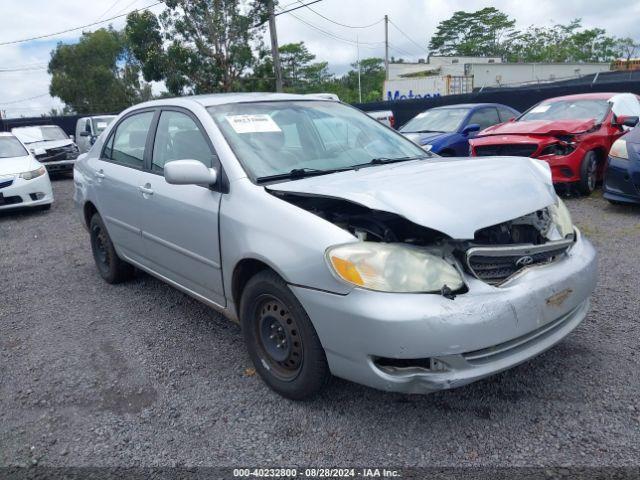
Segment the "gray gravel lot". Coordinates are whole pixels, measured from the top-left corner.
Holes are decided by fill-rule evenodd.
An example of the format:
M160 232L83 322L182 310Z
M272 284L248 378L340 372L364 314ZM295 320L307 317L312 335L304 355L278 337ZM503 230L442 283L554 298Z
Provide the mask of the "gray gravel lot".
M610 206L597 192L592 198L567 200L575 221L597 246L600 256L600 281L588 319L560 345L533 361L472 386L422 397L384 393L336 379L321 398L307 403L288 402L270 391L252 371L238 327L189 297L142 273L133 281L115 286L106 285L95 271L87 234L73 212L71 178L53 181L56 202L50 212L23 212L0 216L0 465L101 466L216 465L222 466L487 465L640 465L640 302L640 209Z

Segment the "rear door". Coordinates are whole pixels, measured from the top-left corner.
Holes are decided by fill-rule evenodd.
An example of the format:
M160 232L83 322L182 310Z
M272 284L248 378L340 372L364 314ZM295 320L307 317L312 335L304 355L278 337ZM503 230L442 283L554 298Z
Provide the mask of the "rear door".
M163 178L164 165L170 161L188 159L197 160L209 167L216 167L221 178L220 166L212 144L195 115L186 109L163 108L157 122L153 144L153 149L144 186L147 192L145 196L143 237L145 250L152 269L166 278L220 305L225 306L225 299L223 290L218 225L221 194L215 187L210 188L196 185L170 185Z
M144 208L146 204L139 187L144 184L146 174L143 169L145 157L150 154L149 135L156 111L152 109L133 112L120 120L110 134L98 160L93 165L99 214L100 213L118 253L128 259L145 264L142 237L142 223L145 213Z

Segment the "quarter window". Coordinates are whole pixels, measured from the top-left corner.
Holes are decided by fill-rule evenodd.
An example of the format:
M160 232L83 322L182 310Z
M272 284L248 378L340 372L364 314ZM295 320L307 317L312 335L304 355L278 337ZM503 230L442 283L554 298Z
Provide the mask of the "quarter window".
M497 112L496 108L483 108L473 113L468 123L469 124L479 124L481 130L482 130L496 124L500 123Z
M152 161L152 172L162 173L166 163L175 160L198 160L208 167L212 167L213 154L206 138L194 120L189 116L183 113L174 111L163 111L160 117L155 138Z
M111 136L104 150L104 158L118 163L136 168L142 169L145 151L145 147L148 134L154 114L152 111L132 115L124 119L116 128L115 134Z

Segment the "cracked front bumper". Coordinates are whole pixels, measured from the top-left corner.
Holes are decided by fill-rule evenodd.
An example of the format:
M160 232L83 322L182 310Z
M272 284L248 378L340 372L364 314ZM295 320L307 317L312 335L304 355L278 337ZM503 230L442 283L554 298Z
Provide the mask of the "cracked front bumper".
M424 393L461 386L510 368L543 352L564 338L585 318L589 305L589 297L596 284L597 272L596 253L590 243L579 235L576 243L566 256L552 264L530 268L501 287L494 287L474 278L465 278L470 291L450 300L439 295L384 293L355 289L347 295L339 295L298 287L291 287L309 315L325 350L332 373L337 376L383 390L413 393ZM434 359L439 368L385 368L376 363L378 358L395 359Z

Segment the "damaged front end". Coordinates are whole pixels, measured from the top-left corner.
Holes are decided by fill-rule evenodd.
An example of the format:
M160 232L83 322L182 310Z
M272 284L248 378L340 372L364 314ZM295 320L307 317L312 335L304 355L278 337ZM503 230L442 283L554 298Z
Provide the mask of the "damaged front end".
M359 242L335 246L327 250L327 261L338 278L359 287L384 292L425 293L439 293L448 298L467 292L468 287L464 279L466 274L494 286L501 286L525 269L554 262L567 252L574 242L575 236L568 211L560 200L555 204L512 220L476 230L474 239L455 239L443 233L415 223L395 213L373 209L345 199L312 194L270 191L275 196L314 214L352 234Z

